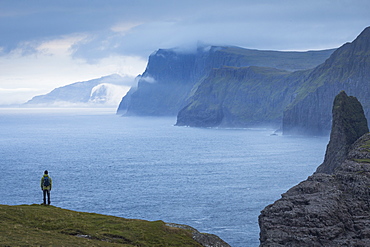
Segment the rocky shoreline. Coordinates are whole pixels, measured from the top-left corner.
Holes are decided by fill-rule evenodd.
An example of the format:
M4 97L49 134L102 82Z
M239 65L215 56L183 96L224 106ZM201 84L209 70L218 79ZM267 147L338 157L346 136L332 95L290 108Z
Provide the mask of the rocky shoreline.
M331 138L327 148L326 158L320 169L306 180L295 186L282 195L281 199L266 207L259 216L260 234L260 246L370 246L370 134L361 104L357 103L354 97L349 97L342 91L336 98L333 108L333 124ZM355 135L361 135L359 139L353 141ZM354 108L348 110L349 103Z

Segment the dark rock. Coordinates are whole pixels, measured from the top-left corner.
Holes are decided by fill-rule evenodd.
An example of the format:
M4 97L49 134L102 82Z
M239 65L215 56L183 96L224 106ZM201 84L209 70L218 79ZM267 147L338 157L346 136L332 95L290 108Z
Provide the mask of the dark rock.
M189 226L185 225L170 223L166 223L167 226L184 229L191 231L193 239L200 244L205 247L229 247L231 246L217 236L212 234L202 233L195 229Z
M318 168L316 172L328 173L329 174L333 173L335 169L347 156L350 146L361 136L369 131L368 124L361 104L354 96L349 96L343 91L335 97L332 113L332 127L329 144L328 144L324 161Z
M305 181L294 187L284 194L281 199L270 205L264 209L259 217L261 246L370 246L370 163L357 162L353 159L362 159L363 156L369 157L369 150L364 151L359 148L364 145L369 145L370 141L370 134L366 134L356 143L350 152L351 154L335 171L334 176L321 173L317 173L310 177Z
M278 200L261 211L259 218L260 232L260 246L370 246L370 133L366 133L356 141L353 141L367 128L364 128L364 117L358 102L354 97L349 97L342 91L336 98L333 109L334 121L330 143L327 148L326 159L321 168L331 174L317 172L304 181L290 189Z

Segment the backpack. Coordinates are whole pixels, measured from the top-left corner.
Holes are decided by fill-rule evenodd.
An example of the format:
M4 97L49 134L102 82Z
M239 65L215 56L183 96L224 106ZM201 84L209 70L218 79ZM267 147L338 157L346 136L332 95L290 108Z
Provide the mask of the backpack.
M44 177L44 179L43 186L46 187L50 186L50 180L48 176Z

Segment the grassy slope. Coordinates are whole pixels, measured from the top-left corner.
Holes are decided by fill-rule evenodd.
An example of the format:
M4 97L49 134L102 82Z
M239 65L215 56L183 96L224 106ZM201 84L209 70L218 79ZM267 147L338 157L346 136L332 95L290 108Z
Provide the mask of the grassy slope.
M63 209L52 206L32 205L9 206L5 205L0 205L0 246L89 246L202 246L192 239L191 231L167 226L164 222L160 221L149 222L148 221L128 219L91 213L77 212Z
M271 67L290 71L303 70L311 69L323 63L336 49L331 49L319 51L297 52L272 51L270 50L260 50L246 49L238 47L227 47L219 52L241 57L242 64L248 64L247 66Z

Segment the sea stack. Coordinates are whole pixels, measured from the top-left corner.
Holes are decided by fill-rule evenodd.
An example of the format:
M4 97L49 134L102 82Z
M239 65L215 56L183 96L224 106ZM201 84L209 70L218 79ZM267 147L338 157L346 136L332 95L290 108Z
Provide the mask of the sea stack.
M368 125L361 103L357 99L356 97L348 96L343 90L335 97L332 112L332 126L329 143L326 152L324 162L317 168L317 172L332 174L337 166L346 158L349 149L352 144L365 133L369 132Z
M324 162L315 173L306 180L295 186L282 195L281 199L266 207L259 216L260 234L260 246L370 246L370 136L368 132L367 123L361 105L356 98L348 96L342 91L334 100L331 138L327 148Z

